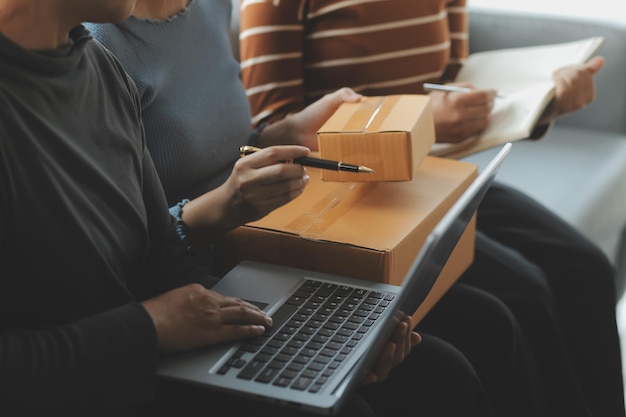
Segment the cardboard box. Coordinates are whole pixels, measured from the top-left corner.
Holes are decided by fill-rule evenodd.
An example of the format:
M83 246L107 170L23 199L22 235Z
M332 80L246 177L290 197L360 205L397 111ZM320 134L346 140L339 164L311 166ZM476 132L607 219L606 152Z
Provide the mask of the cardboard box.
M434 123L430 100L427 95L395 95L378 97L365 97L360 103L343 103L318 131L318 141L320 157L324 159L336 160L355 165L363 165L373 169L375 173L369 174L326 170L322 172L322 180L327 181L369 182L388 181L408 181L414 177L435 140Z
M321 170L309 169L311 181L301 196L262 219L237 228L215 244L218 273L225 273L239 261L246 259L285 265L385 283L400 284L413 262L430 231L477 175L477 167L470 163L434 157L426 157L415 179L406 182L354 183L321 181ZM473 259L475 228L474 219L465 231L427 299L413 317L416 324L470 264Z

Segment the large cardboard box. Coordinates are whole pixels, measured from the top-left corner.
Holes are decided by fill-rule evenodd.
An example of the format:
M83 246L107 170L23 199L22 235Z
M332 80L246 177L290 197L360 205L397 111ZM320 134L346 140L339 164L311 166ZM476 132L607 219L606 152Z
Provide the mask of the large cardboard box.
M261 220L238 227L215 244L218 271L223 274L241 260L247 259L291 266L385 283L400 284L431 230L477 175L477 167L470 163L434 157L426 157L416 177L412 181L371 183L323 182L320 170L308 168L311 180L304 193L288 204L276 210ZM466 229L430 294L413 318L416 324L472 262L474 250L475 218Z
M434 123L430 100L427 95L391 95L393 96L365 97L359 103L343 103L318 131L318 144L321 158L340 161L355 165L363 165L373 169L375 173L358 173L326 170L322 172L322 180L327 181L371 182L386 181L402 181L411 180L418 171L420 165L430 150L435 140Z

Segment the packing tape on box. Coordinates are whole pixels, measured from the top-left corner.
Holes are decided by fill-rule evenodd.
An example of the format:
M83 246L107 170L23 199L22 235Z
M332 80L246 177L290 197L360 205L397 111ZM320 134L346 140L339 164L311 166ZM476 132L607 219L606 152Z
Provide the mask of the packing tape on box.
M325 194L324 197L311 206L308 210L286 225L285 229L301 236L311 238L315 238L319 236L347 212L352 207L370 192L379 184L375 182L366 183L362 182L333 183L334 188Z
M365 133L369 131L380 131L382 124L399 101L400 96L388 96L386 97L365 97L359 104L358 108L350 118L346 122L344 129L346 131L358 132ZM362 123L365 119L365 124Z

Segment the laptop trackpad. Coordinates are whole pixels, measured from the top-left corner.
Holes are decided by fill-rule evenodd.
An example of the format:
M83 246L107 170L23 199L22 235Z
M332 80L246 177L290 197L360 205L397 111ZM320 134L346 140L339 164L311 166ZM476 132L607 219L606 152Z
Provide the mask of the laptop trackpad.
M245 301L256 306L262 310L264 310L268 305L268 303L252 300L248 299L244 299L244 301Z

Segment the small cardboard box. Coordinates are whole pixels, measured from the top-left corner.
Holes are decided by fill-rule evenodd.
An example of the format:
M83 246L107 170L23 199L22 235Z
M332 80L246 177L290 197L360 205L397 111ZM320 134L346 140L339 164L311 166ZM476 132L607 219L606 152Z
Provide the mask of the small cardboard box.
M375 173L359 173L326 170L322 172L322 180L327 181L366 182L389 181L407 181L412 179L435 141L434 123L430 100L427 95L394 95L377 97L364 97L359 103L343 103L318 131L318 142L320 158L334 160L355 165L363 165L373 169Z
M319 169L308 168L311 180L304 193L296 199L260 220L237 228L215 244L217 273L223 274L243 259L279 264L385 283L400 284L415 258L430 231L477 175L477 168L474 164L429 156L424 161L416 178L409 182L354 183L321 181L321 173ZM471 221L426 300L413 316L415 325L467 268L473 260L475 229L475 220Z

